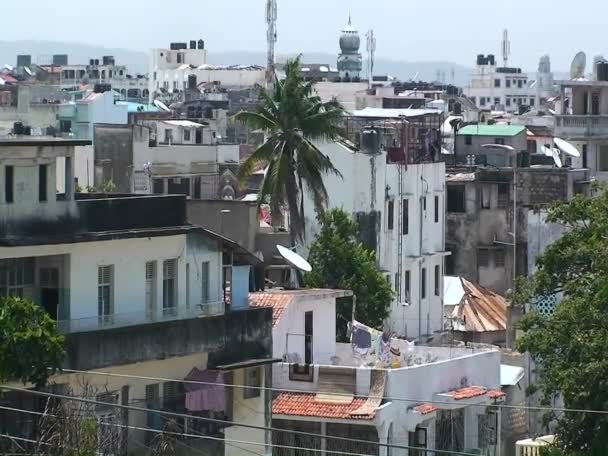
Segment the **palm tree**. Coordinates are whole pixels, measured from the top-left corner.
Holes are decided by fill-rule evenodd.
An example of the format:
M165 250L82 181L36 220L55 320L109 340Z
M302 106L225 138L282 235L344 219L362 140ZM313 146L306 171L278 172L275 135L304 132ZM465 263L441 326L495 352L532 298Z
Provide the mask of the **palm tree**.
M242 165L239 174L240 180L245 180L257 169L262 166L267 168L258 198L258 205L268 204L272 215L275 220L280 216L282 207L287 207L289 211L290 231L293 243L298 239L303 240L305 230L304 213L304 191L310 192L317 214L322 214L328 202L328 195L323 180L324 175L333 174L341 176L339 172L332 164L329 157L323 154L313 143L317 140L335 140L339 135L339 131L345 111L336 99L325 103L314 93L312 82L305 82L301 76L299 58L286 62L286 78L282 81L277 78L271 92L263 88L259 88L260 102L254 112L242 111L235 115L235 119L254 129L262 129L266 134L266 140Z

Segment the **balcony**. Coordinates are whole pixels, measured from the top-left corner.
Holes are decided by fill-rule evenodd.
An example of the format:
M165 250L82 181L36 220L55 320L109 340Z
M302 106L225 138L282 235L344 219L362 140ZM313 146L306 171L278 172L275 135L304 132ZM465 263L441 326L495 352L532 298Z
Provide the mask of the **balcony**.
M123 328L143 325L147 324L186 320L198 318L218 316L224 314L225 304L222 300L218 302L206 303L191 307L179 307L162 309L157 312L144 311L78 319L66 320L61 320L57 322L58 329L63 335L71 334L93 332L103 330Z
M564 136L570 138L594 136L608 136L608 115L555 115L556 125L555 132L557 136Z

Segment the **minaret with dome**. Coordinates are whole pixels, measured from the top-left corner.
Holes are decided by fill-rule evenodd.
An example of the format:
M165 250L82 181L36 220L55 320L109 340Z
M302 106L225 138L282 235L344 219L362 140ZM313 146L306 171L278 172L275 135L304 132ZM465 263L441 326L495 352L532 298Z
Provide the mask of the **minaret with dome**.
M339 42L341 51L338 57L337 63L340 79L343 81L360 81L360 74L363 66L362 55L359 51L360 47L360 39L359 32L352 25L350 15L349 16L348 25L342 31Z

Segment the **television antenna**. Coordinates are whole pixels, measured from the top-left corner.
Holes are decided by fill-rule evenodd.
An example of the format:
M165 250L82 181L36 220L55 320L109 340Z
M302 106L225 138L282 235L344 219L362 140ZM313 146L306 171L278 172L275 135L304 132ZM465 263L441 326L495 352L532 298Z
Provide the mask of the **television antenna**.
M503 33L502 50L504 66L505 68L508 67L508 63L510 56L511 52L509 36L508 31L507 29L504 29Z
M299 285L298 275L297 271L306 272L312 272L312 267L308 261L295 252L281 245L275 245L280 255L291 265L290 278L290 282L289 286L294 289L298 289L300 284Z
M366 35L367 39L368 64L368 88L371 89L372 85L373 73L375 60L376 44L376 40L373 29L370 29Z
M584 78L586 63L586 55L584 52L580 52L575 55L571 64L570 73L571 80L575 80Z

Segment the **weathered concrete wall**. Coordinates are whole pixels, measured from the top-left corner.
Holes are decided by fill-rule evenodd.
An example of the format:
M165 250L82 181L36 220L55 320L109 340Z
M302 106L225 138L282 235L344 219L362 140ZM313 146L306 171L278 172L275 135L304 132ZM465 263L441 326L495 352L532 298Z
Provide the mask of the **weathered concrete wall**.
M131 126L127 126L121 127L117 126L95 125L94 131L95 143L95 186L111 180L115 186L114 192L122 193L131 193L131 177L133 170L133 130Z
M209 367L252 359L268 358L272 357L272 308L258 308L245 311L227 313L223 316L157 323L126 328L112 329L68 335L66 339L66 357L63 368L86 370L129 364L151 360L182 356L205 352L209 352Z

